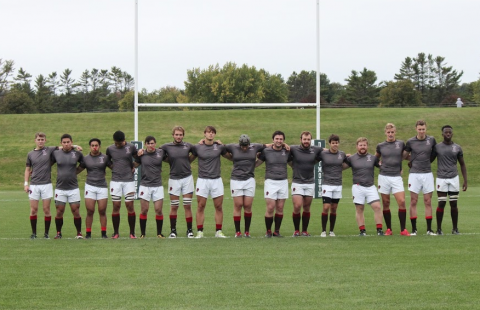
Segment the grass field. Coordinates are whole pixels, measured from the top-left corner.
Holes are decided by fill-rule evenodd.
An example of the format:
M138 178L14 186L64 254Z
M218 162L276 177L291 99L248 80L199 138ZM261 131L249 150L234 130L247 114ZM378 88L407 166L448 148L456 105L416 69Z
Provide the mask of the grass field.
M93 240L74 240L73 218L69 211L65 212L64 240L29 240L28 197L21 191L26 153L33 148L33 133L45 130L50 145L58 144L60 135L65 132L72 133L75 143L87 147L89 138L96 136L104 141L103 150L111 143L111 134L118 129L125 130L128 140L133 139L133 117L132 113L31 115L0 115L0 294L0 309L328 309L479 309L477 293L480 282L480 268L477 260L480 255L479 212L478 203L480 195L479 164L474 157L480 150L477 143L479 115L475 109L445 109L329 109L322 112L322 139L335 132L341 136L341 150L353 153L356 137L363 136L369 137L372 153L377 143L383 141L383 128L386 122L394 122L398 129L398 138L405 140L414 135L415 120L426 118L429 130L440 142L440 127L448 123L454 127L454 140L463 147L469 174L469 190L459 195L460 225L461 236L450 235L451 225L449 212L445 213L444 226L445 236L426 236L423 203L419 205L418 225L421 235L414 237L400 237L395 203L392 207L392 220L395 236L381 237L372 235L364 238L357 237L354 206L351 201L351 172L344 171L344 192L339 207L335 238L320 238L321 200L314 200L310 228L311 238L293 238L292 207L290 200L286 204L282 232L287 237L279 239L264 239L263 165L257 171L257 194L254 202L251 239L235 239L232 215L233 203L228 194L229 163L222 160L222 174L226 187L224 210L224 232L232 238L214 239L213 207L209 199L206 212L205 233L207 238L198 240L184 238L159 240L155 238L154 214L150 210L146 240L127 240L126 210L123 206L119 240L100 240L98 214L94 215ZM175 125L184 125L187 130L186 141L196 142L201 138L205 124L217 126L218 136L224 143L236 142L240 133L247 133L255 142L270 142L272 132L278 128L286 132L288 144L297 144L301 130L316 131L314 110L298 110L147 112L140 113L140 138L152 133L161 144L171 140L170 129ZM366 207L367 233L374 233L373 212ZM185 230L183 211L179 211L178 229L182 237ZM40 210L38 232L43 230L43 214ZM168 214L169 199L165 198L163 214ZM110 216L108 216L108 233L112 232ZM164 182L168 175L168 167L164 168ZM86 213L82 202L81 214L84 219ZM164 232L169 229L168 219L164 225ZM83 188L84 173L79 180ZM139 203L135 202L138 216Z

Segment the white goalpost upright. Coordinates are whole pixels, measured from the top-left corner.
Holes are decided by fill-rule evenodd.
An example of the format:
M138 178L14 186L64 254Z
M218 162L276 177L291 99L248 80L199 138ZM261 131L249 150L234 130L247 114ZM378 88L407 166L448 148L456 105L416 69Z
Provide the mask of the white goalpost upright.
M138 25L138 0L135 0L135 19L135 50L134 54L135 60L134 80L135 84L134 89L134 133L135 141L138 141L138 107L217 107L286 107L316 107L316 138L320 140L320 55L320 50L319 13L319 0L316 0L316 52L316 65L317 69L316 76L316 103L139 103L138 100Z

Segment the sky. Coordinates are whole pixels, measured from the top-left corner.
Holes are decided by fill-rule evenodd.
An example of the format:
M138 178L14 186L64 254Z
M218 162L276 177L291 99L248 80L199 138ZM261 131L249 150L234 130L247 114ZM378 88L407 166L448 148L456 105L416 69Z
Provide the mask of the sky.
M317 70L317 0L138 0L138 89L146 88L149 92L167 86L175 86L183 89L188 70L195 68L206 69L210 65L232 62L262 68L273 74L281 74L286 81L293 72ZM379 82L392 80L406 57L414 57L420 52L444 57L447 65L464 72L461 82L473 82L480 78L480 41L477 37L480 0L319 0L320 26L320 72L327 74L330 81L344 84L352 70L360 71L364 68L375 71ZM34 77L56 71L60 75L67 67L73 71L73 77L78 79L84 70L118 67L134 76L135 72L135 0L0 0L0 59L14 61L17 70L21 67Z

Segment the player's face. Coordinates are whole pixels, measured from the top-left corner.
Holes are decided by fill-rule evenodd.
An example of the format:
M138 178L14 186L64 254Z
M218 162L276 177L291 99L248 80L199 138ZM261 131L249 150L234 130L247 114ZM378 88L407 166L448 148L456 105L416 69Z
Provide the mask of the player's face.
M146 143L147 149L148 152L152 152L155 151L156 147L156 142L154 140L150 140L150 141Z
M208 131L204 133L204 135L205 139L209 141L213 141L216 135L217 134L212 131Z
M181 131L175 130L173 136L175 144L176 142L177 144L182 142L184 137L184 133Z
M247 145L241 145L240 148L242 151L247 151L249 148L249 146Z
M273 143L275 148L278 149L282 148L283 147L284 139L283 135L275 135L273 139Z
M386 129L385 132L387 139L385 139L389 142L392 142L396 140L395 136L396 134L396 129L392 128L388 129Z
M335 141L333 140L329 143L330 147L330 151L334 153L338 152L340 142L339 141Z
M98 142L96 141L92 141L90 145L90 153L93 155L98 155L100 151L100 146Z
M359 142L357 145L357 150L358 154L363 155L367 153L368 149L368 143L364 141L363 142Z
M302 135L301 139L301 143L303 148L310 148L311 144L312 137L310 136L312 135Z
M416 126L417 136L418 138L423 139L426 137L426 125L418 125Z
M61 145L62 143L63 150L67 152L71 150L73 146L72 147L72 142L69 138L65 138L61 140Z
M37 138L35 140L36 148L38 149L42 149L44 146L46 142L46 138L44 137L37 136Z
M123 141L114 141L115 146L118 148L122 148L125 144L126 143L125 140Z
M444 138L444 140L448 142L451 141L453 134L453 130L450 128L445 128L442 133L442 135Z

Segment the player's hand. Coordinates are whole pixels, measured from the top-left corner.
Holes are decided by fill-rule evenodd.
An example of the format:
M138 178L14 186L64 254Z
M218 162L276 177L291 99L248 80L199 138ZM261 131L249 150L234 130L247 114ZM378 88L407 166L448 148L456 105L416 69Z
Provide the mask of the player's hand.
M205 144L205 139L201 139L198 143L199 144Z
M466 181L463 185L462 190L465 191L466 191L468 186L467 187L467 183Z
M290 146L288 144L284 143L283 142L283 147L287 150L285 151L290 151Z
M141 149L137 151L137 155L140 156L142 156L144 153L144 149Z
M217 140L214 142L220 145L222 145L224 144L220 141L222 140Z
M27 193L29 193L29 186L27 185L25 186L24 187L24 191Z
M78 151L82 152L83 150L84 149L80 146L78 145L73 146L77 149L75 150Z
M412 167L412 163L410 160L408 163L408 167L411 168Z

